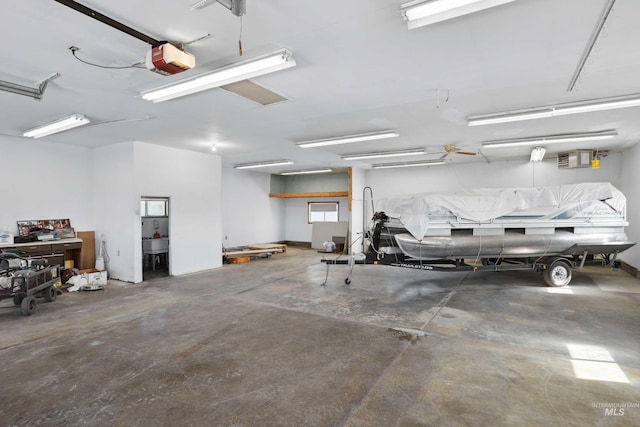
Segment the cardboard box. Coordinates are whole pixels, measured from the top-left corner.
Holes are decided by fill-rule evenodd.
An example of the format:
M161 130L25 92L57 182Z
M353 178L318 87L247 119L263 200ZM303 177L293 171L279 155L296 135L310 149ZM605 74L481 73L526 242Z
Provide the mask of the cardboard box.
M97 271L86 273L88 285L106 285L107 283L107 271Z
M104 289L107 284L107 271L99 271L94 269L83 272L79 275L73 276L66 282L73 286L68 287L68 291L71 292L81 290L93 290Z

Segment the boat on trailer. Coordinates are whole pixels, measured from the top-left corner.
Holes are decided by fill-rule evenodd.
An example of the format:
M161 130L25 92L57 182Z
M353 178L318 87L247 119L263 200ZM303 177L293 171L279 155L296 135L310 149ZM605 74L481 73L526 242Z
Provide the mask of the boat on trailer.
M625 228L629 225L626 218L626 197L610 183L584 183L579 184L545 187L489 189L476 189L454 194L427 193L388 198L377 201L376 210L369 228L365 232L365 246L364 259L352 259L349 264L380 264L427 270L453 271L458 270L503 270L532 269L541 273L549 286L565 286L570 282L572 269L591 263L613 268L619 265L618 254L634 245L625 235ZM351 271L344 283L351 281Z

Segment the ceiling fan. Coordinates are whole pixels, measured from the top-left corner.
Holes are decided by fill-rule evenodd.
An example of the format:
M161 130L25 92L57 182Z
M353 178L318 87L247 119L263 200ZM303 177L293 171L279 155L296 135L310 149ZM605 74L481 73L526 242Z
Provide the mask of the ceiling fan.
M479 153L475 152L463 151L454 144L448 144L443 147L445 152L444 153L440 158L441 160L446 158L452 154L452 153L457 154L467 155L474 156L478 154Z

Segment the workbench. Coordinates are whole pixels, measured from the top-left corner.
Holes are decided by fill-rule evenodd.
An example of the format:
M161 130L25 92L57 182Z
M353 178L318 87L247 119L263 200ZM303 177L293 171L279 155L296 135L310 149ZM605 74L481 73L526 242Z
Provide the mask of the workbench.
M13 251L11 252L21 251L21 256L31 259L43 259L47 260L48 265L59 265L64 268L65 261L74 261L75 268L81 268L81 261L83 240L79 238L70 238L68 239L63 239L22 243L4 244L0 244L0 251Z

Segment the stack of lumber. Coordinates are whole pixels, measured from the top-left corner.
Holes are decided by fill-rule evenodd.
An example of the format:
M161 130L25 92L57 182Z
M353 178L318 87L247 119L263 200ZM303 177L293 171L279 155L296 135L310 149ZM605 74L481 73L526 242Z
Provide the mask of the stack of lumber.
M223 256L227 259L229 263L242 263L249 262L251 258L262 254L267 254L282 253L286 252L287 246L286 244L277 244L263 244L246 246L244 249L227 251L223 251Z

